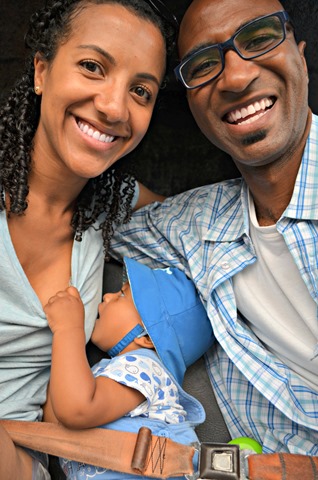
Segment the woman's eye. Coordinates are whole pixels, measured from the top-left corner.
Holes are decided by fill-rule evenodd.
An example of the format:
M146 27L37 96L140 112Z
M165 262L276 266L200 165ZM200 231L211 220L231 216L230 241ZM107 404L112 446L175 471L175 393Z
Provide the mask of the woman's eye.
M152 95L148 88L142 86L138 86L134 88L134 94L135 92L137 96L145 100L145 101L149 101L152 97Z
M88 71L92 73L102 74L102 70L99 64L94 61L90 60L85 60L80 63L83 68Z

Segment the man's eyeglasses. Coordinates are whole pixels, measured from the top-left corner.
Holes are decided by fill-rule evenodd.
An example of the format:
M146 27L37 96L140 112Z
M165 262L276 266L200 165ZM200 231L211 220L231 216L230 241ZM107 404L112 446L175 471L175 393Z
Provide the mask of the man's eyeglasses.
M249 60L256 58L265 54L279 46L286 39L286 22L290 21L286 11L280 11L275 13L258 18L248 23L238 30L230 39L225 42L205 47L191 54L178 65L174 70L177 77L187 89L192 89L197 88L213 80L221 74L225 66L225 59L224 52L230 49L235 51L242 59Z
M177 19L161 0L145 0L156 12L157 13L174 29L175 35L177 34L178 27L179 27Z

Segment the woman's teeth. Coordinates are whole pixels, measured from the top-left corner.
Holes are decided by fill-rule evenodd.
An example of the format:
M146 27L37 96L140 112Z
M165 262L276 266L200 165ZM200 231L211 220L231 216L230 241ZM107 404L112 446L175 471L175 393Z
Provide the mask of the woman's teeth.
M101 142L107 143L111 143L114 139L116 137L108 135L107 135L98 131L94 129L90 126L80 121L78 121L78 125L81 131L85 134Z

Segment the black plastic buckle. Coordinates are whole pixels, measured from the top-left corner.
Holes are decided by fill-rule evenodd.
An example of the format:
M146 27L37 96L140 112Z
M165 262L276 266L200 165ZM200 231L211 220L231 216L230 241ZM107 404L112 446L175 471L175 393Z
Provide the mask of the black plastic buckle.
M199 467L200 471L200 479L205 480L213 479L214 480L240 480L240 450L238 445L233 445L213 443L202 443L201 446L200 463Z

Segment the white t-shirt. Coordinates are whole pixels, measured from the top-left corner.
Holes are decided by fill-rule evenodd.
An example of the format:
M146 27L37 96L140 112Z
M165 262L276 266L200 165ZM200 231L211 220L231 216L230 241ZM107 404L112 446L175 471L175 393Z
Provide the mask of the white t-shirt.
M237 308L245 317L247 322L253 331L266 347L272 353L292 370L301 376L314 390L318 390L317 357L318 353L315 349L318 341L317 307L310 295L281 234L277 230L275 225L264 227L260 227L257 221L253 202L250 196L249 200L250 216L250 233L257 257L257 261L245 269L234 277L234 288L237 301Z

